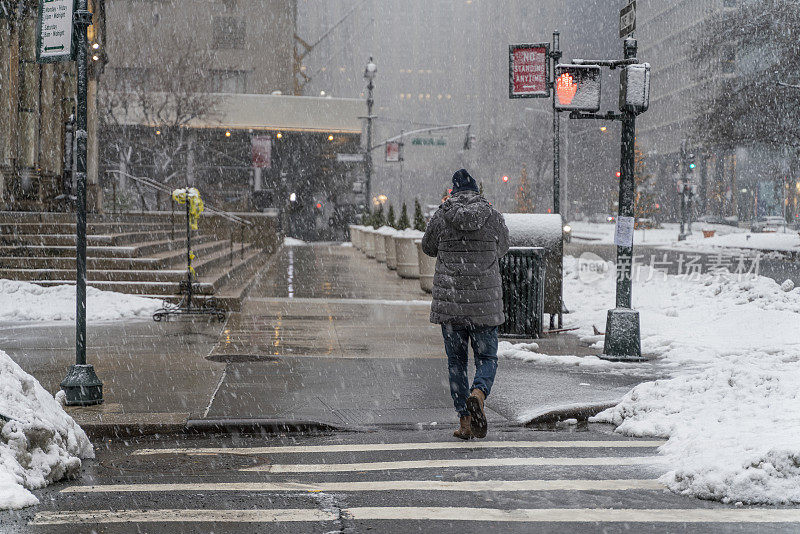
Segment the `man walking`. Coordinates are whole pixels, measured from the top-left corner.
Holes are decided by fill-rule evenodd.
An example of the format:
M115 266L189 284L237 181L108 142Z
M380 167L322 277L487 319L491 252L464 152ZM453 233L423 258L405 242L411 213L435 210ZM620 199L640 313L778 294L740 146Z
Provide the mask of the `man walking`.
M422 249L426 255L437 258L430 321L441 325L448 361L450 387L455 409L460 417L460 426L453 436L466 440L472 437L484 438L487 433L487 422L484 410L484 401L491 391L497 368L498 326L504 323L501 280L498 260L508 252L508 231L503 218L479 193L479 189L473 177L463 168L452 176L452 194L439 208L432 218L422 241ZM472 345L475 364L475 375L471 388L468 381L468 346Z

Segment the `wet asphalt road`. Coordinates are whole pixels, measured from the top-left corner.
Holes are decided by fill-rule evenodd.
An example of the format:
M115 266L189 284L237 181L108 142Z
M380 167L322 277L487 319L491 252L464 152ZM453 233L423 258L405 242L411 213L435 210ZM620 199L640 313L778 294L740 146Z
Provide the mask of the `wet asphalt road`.
M323 433L307 435L226 436L112 440L99 443L97 459L87 462L81 478L36 492L43 504L23 511L0 513L2 533L285 533L434 532L438 534L471 532L636 533L797 532L800 524L736 522L747 509L679 496L664 490L655 479L667 469L659 464L654 443L615 436L607 426L589 425L569 430L493 429L485 441L464 443L450 438L450 429L422 431L381 431L365 433ZM702 522L684 522L698 514L707 514ZM653 514L661 514L661 521L653 522Z

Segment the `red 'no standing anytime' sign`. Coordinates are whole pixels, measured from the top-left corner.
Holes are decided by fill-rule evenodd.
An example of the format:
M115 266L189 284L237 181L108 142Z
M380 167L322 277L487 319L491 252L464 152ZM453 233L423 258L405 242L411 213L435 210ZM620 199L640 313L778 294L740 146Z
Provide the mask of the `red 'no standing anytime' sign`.
M509 98L546 98L550 96L550 92L548 84L549 78L549 43L509 45Z

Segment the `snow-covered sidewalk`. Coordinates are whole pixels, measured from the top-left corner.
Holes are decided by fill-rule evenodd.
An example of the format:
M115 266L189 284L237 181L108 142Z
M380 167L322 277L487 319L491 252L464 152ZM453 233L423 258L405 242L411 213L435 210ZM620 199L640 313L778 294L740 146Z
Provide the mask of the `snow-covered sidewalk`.
M750 251L771 252L789 252L800 253L800 234L793 230L781 231L774 233L752 233L748 229L725 225L694 222L692 226L692 233L683 241L678 241L679 227L678 223L664 223L661 229L637 229L634 233L634 243L637 247L641 246L672 250L714 254L719 252L733 254ZM615 227L614 223L591 223L583 221L570 222L573 237L576 243L590 243L606 245L613 245ZM713 236L706 238L702 230L715 232Z
M38 504L38 500L29 490L38 489L57 481L76 475L81 468L81 459L94 457L93 447L83 431L48 392L44 390L37 380L25 372L4 352L0 351L0 509L15 509Z
M636 364L609 363L597 358L553 357L534 354L529 347L501 343L500 355L548 365L565 365L610 372L657 373L662 377L637 386L617 406L598 415L594 420L616 424L618 432L629 435L670 438L661 450L671 469L662 479L673 491L728 502L765 503L800 502L800 352L800 290L789 283L780 285L765 277L744 277L727 273L686 276L669 276L642 266L634 276L634 307L641 312L642 352L659 357L654 363ZM572 312L567 318L568 324L579 326L578 335L602 347L602 336L593 335L592 324L604 330L607 310L614 302L614 265L570 258L565 258L565 299Z
M0 279L0 322L29 322L74 321L76 313L76 297L74 285L66 285L46 287L26 282ZM161 305L160 301L116 292L102 291L92 287L87 287L87 320L91 322L115 320L129 318L149 318Z

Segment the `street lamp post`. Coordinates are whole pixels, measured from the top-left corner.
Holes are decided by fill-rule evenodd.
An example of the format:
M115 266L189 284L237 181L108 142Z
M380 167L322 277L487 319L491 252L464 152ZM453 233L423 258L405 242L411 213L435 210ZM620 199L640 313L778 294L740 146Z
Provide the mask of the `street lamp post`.
M369 204L371 201L371 184L373 165L371 153L372 141L372 128L374 97L373 99L374 83L374 79L377 73L377 67L371 56L365 68L364 77L368 82L367 87L367 136L364 160L365 168L365 198Z
M88 79L88 42L87 29L92 23L92 13L87 10L87 0L78 0L73 22L77 39L77 96L76 119L76 157L77 161L76 174L77 190L76 209L77 213L76 240L76 364L70 367L68 374L60 384L66 395L66 405L95 405L103 402L103 385L95 373L93 366L86 363L86 263L87 159L87 101Z

